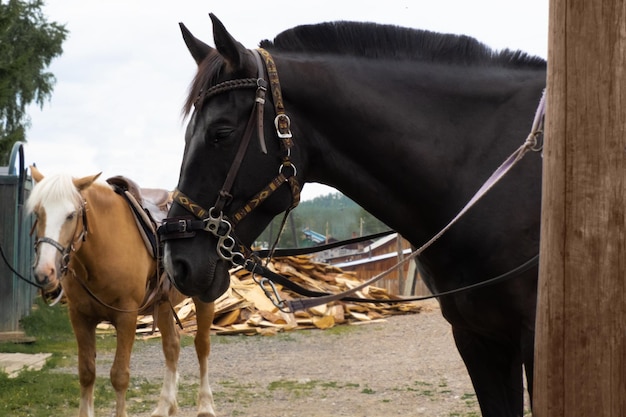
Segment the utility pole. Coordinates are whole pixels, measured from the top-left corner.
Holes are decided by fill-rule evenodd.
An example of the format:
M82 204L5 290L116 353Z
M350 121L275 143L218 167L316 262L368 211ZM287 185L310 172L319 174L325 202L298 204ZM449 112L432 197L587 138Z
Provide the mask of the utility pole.
M548 60L546 136L544 152L540 274L536 334L534 398L533 417L626 417L626 0L550 0L550 30Z

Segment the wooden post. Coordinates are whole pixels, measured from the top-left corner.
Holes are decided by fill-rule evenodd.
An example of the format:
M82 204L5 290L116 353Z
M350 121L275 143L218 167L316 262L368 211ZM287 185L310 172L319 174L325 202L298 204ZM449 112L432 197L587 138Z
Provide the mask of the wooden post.
M548 55L547 127L544 157L540 276L536 341L534 417L591 417L626 416L626 0L550 0L550 43Z

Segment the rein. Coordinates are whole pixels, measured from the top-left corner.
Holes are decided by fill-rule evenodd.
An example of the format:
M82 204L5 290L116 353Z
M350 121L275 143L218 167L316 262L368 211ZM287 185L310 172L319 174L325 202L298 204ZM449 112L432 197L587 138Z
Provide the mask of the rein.
M407 297L401 297L386 300L355 297L351 297L350 295L372 284L402 265L404 261L396 264L383 272L354 288L340 293L335 294L313 291L303 287L257 263L248 271L262 276L270 282L253 278L261 287L267 296L277 308L284 312L293 312L306 309L338 300L345 301L383 304L391 304L420 301L452 295L498 283L514 277L530 269L538 264L539 253L529 260L507 272L484 281L452 290L425 296ZM279 295L274 284L279 284L299 294L310 298L290 300L283 300ZM262 284L268 284L268 289Z
M275 306L282 310L295 311L313 307L337 300L347 300L347 297L379 280L400 266L419 255L437 240L447 231L477 202L525 156L528 151L539 152L543 149L543 127L545 112L545 90L544 90L536 111L531 130L524 143L505 160L491 175L469 201L450 222L428 241L395 265L388 269L353 288L337 294L313 295L317 298L298 300L282 300L275 286L271 285L272 294L268 295L269 291L265 287L263 289ZM486 286L502 281L524 272L537 264L539 259L539 253L533 258L512 270L496 277L454 290L423 297L403 298L392 300L377 300L368 302L391 303L414 301L436 298ZM254 265L249 271L254 272L260 265ZM264 268L263 273L269 275L269 271ZM359 299L364 303L369 300Z
M297 172L290 159L293 144L289 118L285 113L277 70L271 55L263 49L252 50L257 63L258 79L229 80L218 84L201 93L196 101L196 105L212 96L238 88L257 88L255 102L239 148L214 206L206 210L178 189L173 194L173 200L196 217L175 217L165 219L159 229L162 240L194 237L197 231L211 232L218 240L217 252L221 259L243 267L252 273L253 277L276 307L283 311L296 311L338 300L385 303L407 302L439 297L490 285L524 272L537 264L539 254L516 268L494 278L454 290L423 297L403 298L391 300L376 300L350 297L355 293L379 280L398 267L421 254L447 231L530 151L537 152L542 151L543 125L545 110L545 89L538 105L530 132L523 144L506 159L491 175L469 201L449 223L428 241L394 266L351 289L337 294L330 294L308 290L273 272L261 264L259 256L240 243L234 234L235 225L268 197L280 186L286 182L290 184L292 191L292 205L286 210L283 225L290 211L298 205L300 186L296 178ZM232 199L231 189L242 163L245 152L250 142L256 108L258 134L262 150L266 152L262 128L263 107L267 82L263 78L263 67L259 55L263 56L270 82L276 115L275 124L278 137L285 155L279 168L279 175L232 216L232 221L222 211ZM310 298L299 300L282 300L274 283L280 284ZM273 246L267 254L271 256L274 252ZM288 168L288 175L283 174L283 168ZM257 280L256 273L264 277ZM234 250L237 244L240 251Z

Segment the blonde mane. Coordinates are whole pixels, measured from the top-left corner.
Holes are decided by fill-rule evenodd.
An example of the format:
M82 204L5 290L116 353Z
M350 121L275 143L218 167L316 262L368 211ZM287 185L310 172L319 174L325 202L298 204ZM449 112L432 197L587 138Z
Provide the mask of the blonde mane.
M68 174L54 174L56 175L47 176L41 181L35 185L26 203L26 209L30 214L39 206L45 206L53 202L65 200L71 201L76 208L81 204L82 198L75 186L73 182L73 177Z

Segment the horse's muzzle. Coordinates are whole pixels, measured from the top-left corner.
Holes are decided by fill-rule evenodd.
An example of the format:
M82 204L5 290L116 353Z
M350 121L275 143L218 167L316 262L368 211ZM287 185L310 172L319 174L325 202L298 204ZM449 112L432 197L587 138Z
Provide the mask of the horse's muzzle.
M165 243L163 262L164 267L171 281L178 291L187 296L192 297L197 297L204 302L210 302L214 301L222 295L228 288L230 284L230 277L229 273L230 263L209 255L204 256L203 259L192 259L197 262L190 262L190 257L178 257L173 254L169 242Z

